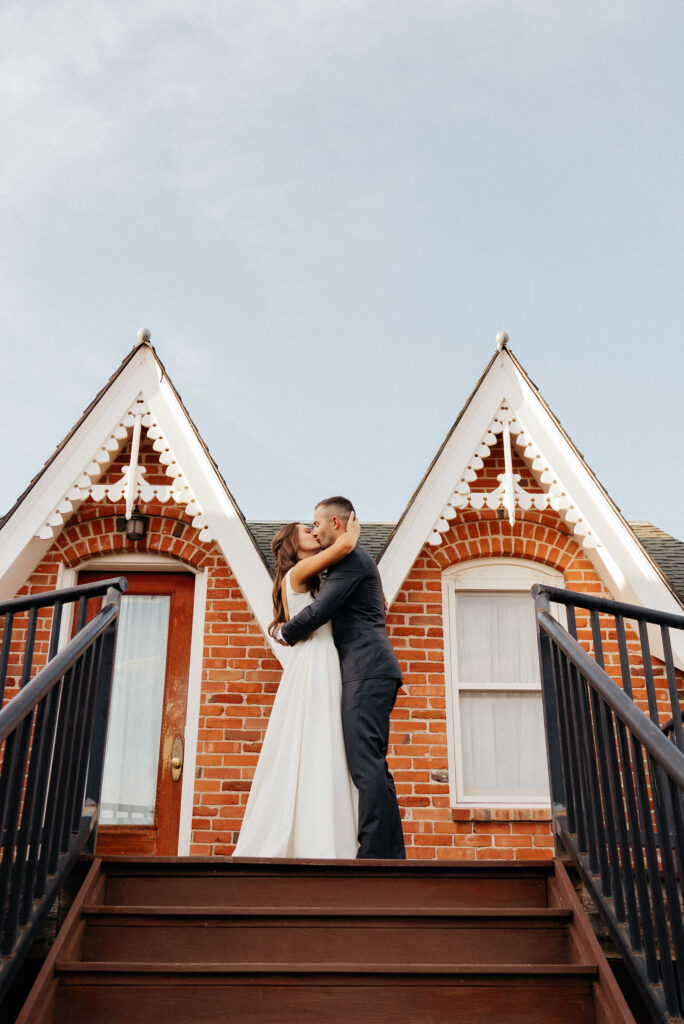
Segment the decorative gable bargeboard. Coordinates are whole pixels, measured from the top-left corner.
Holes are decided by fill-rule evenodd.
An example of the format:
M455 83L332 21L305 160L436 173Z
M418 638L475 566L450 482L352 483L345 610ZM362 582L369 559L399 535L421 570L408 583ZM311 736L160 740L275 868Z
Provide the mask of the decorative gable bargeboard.
M552 845L530 585L537 580L676 612L683 607L667 577L620 514L513 355L505 348L497 352L396 526L368 525L362 539L378 562L389 602L388 629L405 678L392 718L389 761L396 780L409 857L519 859L551 856ZM150 344L144 340L127 358L4 521L0 530L0 592L3 598L71 585L83 571L159 574L173 570L192 577L194 592L183 739L185 756L178 792L177 853L228 856L234 847L286 652L274 646L266 632L271 615L268 546L278 524L247 524ZM129 541L123 528L137 506L149 519L144 541ZM654 670L667 703L666 684L654 643ZM607 670L620 682L607 637ZM684 651L674 651L680 671L684 663ZM165 770L163 742L158 771Z

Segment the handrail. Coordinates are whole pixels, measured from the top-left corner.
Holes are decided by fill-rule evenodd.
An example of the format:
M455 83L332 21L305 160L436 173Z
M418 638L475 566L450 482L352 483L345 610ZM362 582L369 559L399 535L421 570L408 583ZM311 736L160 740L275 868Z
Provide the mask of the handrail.
M643 744L653 758L670 773L674 781L684 789L684 754L665 738L662 732L624 693L607 674L549 613L539 610L536 620L584 677L590 681L592 687L615 714Z
M535 584L531 591L533 597L543 594L547 595L550 601L568 606L579 607L588 610L595 610L613 615L617 612L624 618L677 628L684 629L684 616L603 598L588 594L557 588L543 584Z
M63 623L63 613L72 605L76 605L76 632L85 625L89 599L105 595L112 586L121 593L128 586L124 576L111 579L55 591L35 594L0 602L0 632L2 639L0 646L0 706L4 698L8 671L12 658L21 662L20 688L25 687L33 673L36 640L40 630L49 629L50 633L48 661L57 654Z
M83 653L104 631L118 615L118 607L114 604L106 604L96 615L14 698L0 711L0 743L5 740L32 711L69 669L76 663Z
M32 608L42 608L60 604L70 603L84 598L88 599L106 594L107 590L113 587L121 592L127 589L127 577L116 577L111 579L83 584L57 590L19 597L0 602L0 616L10 612L16 614Z
M684 629L684 617L537 584L532 590L536 606L545 726L556 840L572 858L655 1020L684 1022L684 918L680 886L684 875L684 740L678 690L669 629ZM659 626L663 648L663 666L668 688L656 688L656 672L648 641L648 625ZM606 626L601 614L611 617L607 625L617 638L609 655L617 648L621 686L612 679L605 668ZM551 601L568 607L568 630L549 614ZM628 642L626 620L635 620L642 660L638 661L634 641ZM648 715L636 705L633 694L636 685L647 694ZM659 725L663 702L668 696L673 716L664 728ZM590 618L578 629L575 608L587 610ZM673 742L662 731L668 726L674 731ZM591 645L591 654L579 643L582 637Z
M0 684L4 685L8 665L22 659L20 689L0 712L0 998L1 1002L64 878L79 854L94 843L102 780L104 740L109 709L119 611L120 595L128 589L125 576L97 583L0 603L3 642L0 651ZM39 625L38 610L52 610L47 663L31 678ZM77 605L76 634L58 651L64 607L70 604ZM87 622L88 600L103 596L103 607ZM28 612L25 629L19 615Z

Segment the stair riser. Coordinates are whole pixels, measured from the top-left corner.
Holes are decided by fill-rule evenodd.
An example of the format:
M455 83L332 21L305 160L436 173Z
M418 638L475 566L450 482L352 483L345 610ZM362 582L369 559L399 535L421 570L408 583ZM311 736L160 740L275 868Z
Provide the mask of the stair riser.
M373 926L361 920L346 926L289 921L282 924L162 924L144 925L133 923L103 922L96 918L90 920L86 929L82 960L157 963L181 962L212 963L318 963L322 964L407 963L453 964L517 962L527 964L546 964L568 962L567 927L555 925L530 926L455 924L424 927L399 919L390 926Z
M295 905L304 908L326 907L383 909L388 908L538 908L546 906L546 883L544 878L498 878L411 879L409 884L399 876L388 878L366 878L359 875L355 877L328 878L284 877L235 877L191 876L108 877L105 902L110 905L174 907L286 907Z
M590 982L541 983L528 979L526 984L458 984L457 978L446 984L413 985L404 983L338 984L261 985L183 984L169 977L168 983L97 985L80 985L75 977L59 991L56 1024L149 1024L150 1020L181 1021L185 1024L313 1024L452 1024L456 1019L475 1024L559 1024L594 1024L594 1015Z

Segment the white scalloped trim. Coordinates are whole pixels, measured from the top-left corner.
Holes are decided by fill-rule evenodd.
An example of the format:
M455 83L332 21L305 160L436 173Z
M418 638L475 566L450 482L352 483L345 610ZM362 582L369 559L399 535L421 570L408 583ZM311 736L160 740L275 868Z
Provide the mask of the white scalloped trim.
M173 481L167 485L149 485L145 478L145 467L135 466L135 485L133 493L140 502L148 502L154 499L162 503L173 502L185 507L186 513L192 517L192 526L199 531L199 540L204 543L214 539L204 514L157 420L140 394L136 400L95 453L64 496L36 534L42 540L55 536L73 510L73 503L89 499L99 502L107 500L113 503L123 502L131 469L127 465L120 478L106 485L93 482L100 477L131 435L137 415L141 415L144 427L167 477Z
M477 510L486 507L490 509L507 508L512 526L514 521L516 508L525 511L533 507L538 510L553 508L570 527L585 549L599 547L598 539L556 475L517 417L508 406L506 402L502 402L464 472L456 484L452 495L434 524L427 538L427 543L438 548L460 511L469 508ZM498 474L499 487L490 492L472 492L471 484L475 482L498 437L507 428L508 433L515 436L514 444L531 469L538 477L543 490L539 492L527 492L520 484L520 474L512 474L511 484L508 488L505 474Z

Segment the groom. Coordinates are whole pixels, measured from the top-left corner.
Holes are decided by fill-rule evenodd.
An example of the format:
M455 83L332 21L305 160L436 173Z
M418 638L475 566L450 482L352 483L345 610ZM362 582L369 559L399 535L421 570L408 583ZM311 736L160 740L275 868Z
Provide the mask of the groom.
M390 715L402 680L398 662L390 644L386 629L384 599L379 573L371 556L358 544L354 551L330 568L317 596L311 604L282 626L279 635L290 646L304 639L325 622L331 620L334 640L340 659L342 679L342 721L347 761L352 778L359 791L359 858L405 858L403 834L393 779L386 762ZM313 532L322 548L328 548L345 529L354 507L347 498L333 497L320 502L315 508Z

